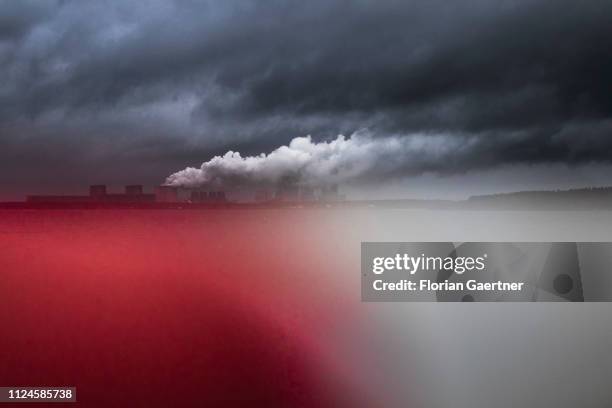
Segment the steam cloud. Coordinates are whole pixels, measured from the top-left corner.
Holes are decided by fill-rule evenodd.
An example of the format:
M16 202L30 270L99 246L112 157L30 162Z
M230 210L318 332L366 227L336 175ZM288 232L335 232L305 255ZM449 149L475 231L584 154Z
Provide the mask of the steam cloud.
M267 154L243 157L239 152L229 151L222 156L216 156L202 164L200 168L188 167L169 176L166 180L165 185L192 188L232 188L246 186L274 186L282 184L292 184L316 187L353 182L370 182L411 172L422 171L444 160L460 147L458 138L451 138L441 135L428 135L392 136L381 138L374 138L366 130L352 134L349 138L342 135L331 141L314 142L310 136L294 138L287 146L282 146ZM465 146L466 141L461 139L461 144Z

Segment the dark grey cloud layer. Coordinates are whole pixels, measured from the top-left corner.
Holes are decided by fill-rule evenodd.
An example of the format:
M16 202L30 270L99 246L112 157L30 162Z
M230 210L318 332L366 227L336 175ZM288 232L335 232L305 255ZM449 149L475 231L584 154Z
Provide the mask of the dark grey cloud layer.
M0 159L9 169L11 182L31 181L59 166L69 169L56 175L83 174L83 183L104 177L119 181L132 169L150 183L188 165L196 165L231 148L247 155L271 150L297 137L312 133L314 140L329 140L367 127L374 137L397 137L428 134L469 141L469 150L421 169L407 165L411 172L434 171L446 174L510 164L525 164L610 162L612 150L612 1L453 1L429 0L404 1L316 0L310 1L250 0L234 2L204 1L4 1L0 1Z

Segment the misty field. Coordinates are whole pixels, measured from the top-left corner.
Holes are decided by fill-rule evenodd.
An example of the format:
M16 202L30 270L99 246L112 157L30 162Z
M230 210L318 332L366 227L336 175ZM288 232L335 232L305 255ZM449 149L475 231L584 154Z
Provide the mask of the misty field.
M277 210L139 211L135 210L65 211L0 211L0 322L4 330L0 340L0 383L7 385L77 386L77 400L88 406L201 406L455 406L537 406L547 394L547 405L562 407L577 407L597 393L601 401L612 398L607 382L612 366L607 347L612 339L612 318L607 304L510 304L362 303L360 299L359 245L361 241L478 241L612 241L612 222L608 212L494 212L399 210L281 209ZM558 383L573 383L572 393L555 390Z

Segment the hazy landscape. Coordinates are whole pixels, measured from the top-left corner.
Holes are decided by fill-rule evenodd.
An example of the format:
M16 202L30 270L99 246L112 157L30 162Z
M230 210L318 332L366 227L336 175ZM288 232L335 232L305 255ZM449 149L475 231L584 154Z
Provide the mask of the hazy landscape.
M3 273L1 319L11 329L4 332L0 345L6 352L0 371L0 378L15 382L70 383L78 387L80 401L90 406L107 406L117 400L159 406L190 401L196 394L202 403L247 403L252 397L272 405L311 406L400 406L408 403L415 407L532 406L544 403L570 408L591 400L596 389L601 400L612 398L605 381L612 362L608 356L610 315L607 304L373 304L360 302L359 253L360 241L612 241L612 220L606 211L464 211L404 209L277 209L250 210L185 211L175 210L0 210L0 261ZM573 383L571 393L558 392L557 382ZM555 382L549 381L553 366Z

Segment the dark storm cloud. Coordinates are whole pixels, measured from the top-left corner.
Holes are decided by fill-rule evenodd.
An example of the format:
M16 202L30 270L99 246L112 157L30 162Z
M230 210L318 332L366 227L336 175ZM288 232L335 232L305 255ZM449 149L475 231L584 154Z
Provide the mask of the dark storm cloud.
M31 27L32 27L49 13L54 3L50 2L46 4L42 2L38 3L31 1L26 0L18 2L12 1L4 1L0 4L2 8L2 12L0 12L0 41L6 41L16 39L26 34Z
M156 178L162 161L169 172L207 160L207 155L231 149L251 154L272 150L298 136L312 134L315 141L368 128L373 137L398 138L419 134L464 141L466 148L443 160L398 166L398 175L428 171L449 173L514 163L533 163L611 161L612 92L612 3L608 1L440 1L250 1L233 2L203 1L116 1L0 2L0 117L4 150L0 154L18 172L24 164L7 156L18 150L20 157L32 157L42 145L73 163L76 144L81 155L89 156L103 144L102 158L125 157L150 163ZM127 162L116 174L129 171Z

